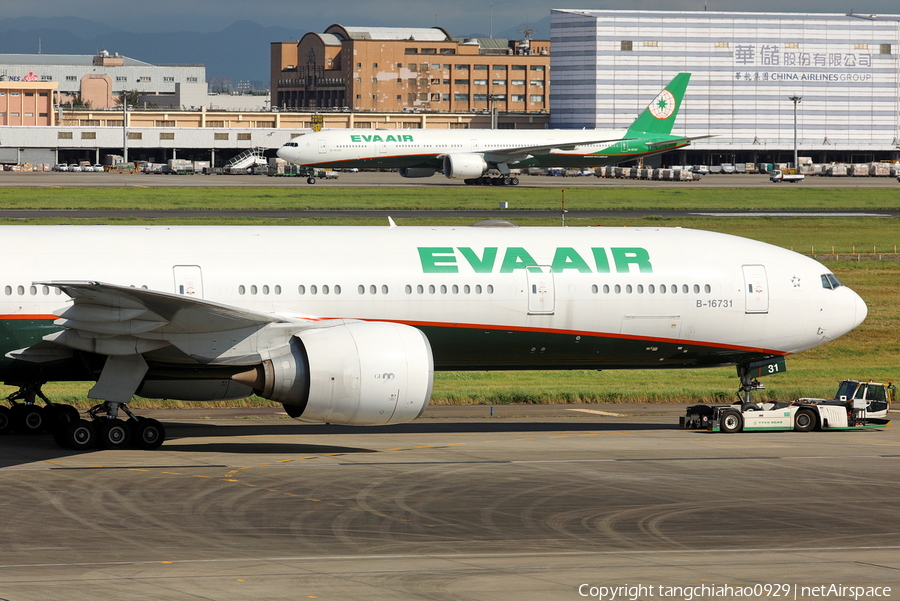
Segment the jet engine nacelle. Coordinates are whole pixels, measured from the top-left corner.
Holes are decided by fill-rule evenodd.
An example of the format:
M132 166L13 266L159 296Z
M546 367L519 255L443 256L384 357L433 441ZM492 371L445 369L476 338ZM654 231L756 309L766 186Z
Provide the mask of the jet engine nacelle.
M426 168L399 168L398 172L401 177L408 178L418 178L431 177L436 173L436 169Z
M449 154L444 156L443 163L443 173L445 177L456 179L467 179L480 177L488 171L488 166L482 155L472 154Z
M282 352L273 356L257 368L252 386L260 396L282 403L291 415L306 421L359 425L377 425L412 421L423 412L431 396L433 381L433 359L430 344L422 332L410 326L384 322L355 322L336 326L306 330L296 335ZM234 379L249 384L248 374L240 374Z

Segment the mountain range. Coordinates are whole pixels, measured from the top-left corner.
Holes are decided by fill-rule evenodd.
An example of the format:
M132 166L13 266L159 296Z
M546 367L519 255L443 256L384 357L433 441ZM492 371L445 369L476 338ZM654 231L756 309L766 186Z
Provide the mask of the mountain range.
M331 23L308 21L296 28L264 26L248 20L236 22L219 31L210 32L180 31L149 33L130 32L87 19L69 18L29 18L0 19L0 54L95 54L103 49L152 64L167 65L201 64L206 66L207 80L218 78L230 78L235 85L239 81L257 82L261 87L268 87L270 55L270 43L278 41L297 41L309 31L323 31ZM549 16L529 26L539 31L535 38L546 39L550 36ZM524 25L519 26L495 33L495 37L518 38ZM488 37L487 33L473 33L462 35L450 31L454 37ZM370 22L368 26L390 26L390 23Z

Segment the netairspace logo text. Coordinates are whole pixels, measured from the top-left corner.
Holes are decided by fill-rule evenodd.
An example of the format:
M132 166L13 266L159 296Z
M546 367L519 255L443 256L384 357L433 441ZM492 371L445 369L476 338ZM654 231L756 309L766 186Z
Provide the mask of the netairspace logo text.
M612 587L583 584L578 587L578 595L604 601L635 601L654 597L690 601L701 598L733 598L744 597L748 598L797 599L825 598L832 597L851 598L855 600L875 598L886 598L891 596L892 587L862 586L847 586L840 584L813 586L804 586L785 584L758 584L747 586L717 585L683 586L641 585L627 585Z

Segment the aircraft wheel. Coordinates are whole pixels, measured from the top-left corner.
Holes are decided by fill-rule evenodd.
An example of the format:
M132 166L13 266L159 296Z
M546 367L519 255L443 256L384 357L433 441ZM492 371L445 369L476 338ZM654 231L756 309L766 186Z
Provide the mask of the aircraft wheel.
M307 178L307 183L311 185L315 184L316 182L316 178L312 177L308 177L310 178Z
M725 410L720 416L720 428L721 432L729 433L733 433L741 431L743 424L743 419L740 413L735 410Z
M495 186L499 186L504 184L504 180L501 176L496 178L492 178L491 184Z
M64 446L76 451L89 449L95 446L97 439L97 432L94 423L83 419L80 419L67 425L61 438L65 442Z
M472 185L477 181L471 178L465 178L464 181L465 185Z
M45 405L41 411L44 419L44 427L47 432L54 434L68 424L79 419L79 413L73 406L64 404Z
M139 418L132 427L134 435L133 444L140 449L149 450L155 449L162 445L165 438L165 430L162 424L155 419ZM130 422L136 420L128 420Z
M98 436L98 443L101 448L108 449L120 449L127 445L131 437L131 431L124 421L117 419L103 419L98 422L97 432Z
M479 178L481 186L482 185L491 185L491 182L492 178L486 176L482 176L484 177Z
M54 406L57 408L56 421L53 425L54 428L58 428L60 423L71 423L81 418L80 417L79 411L73 406L66 404L58 404Z
M11 409L12 426L13 430L19 433L26 434L38 434L43 430L46 423L40 407L33 405L16 405Z
M519 185L519 179L515 177L512 177L509 182L510 184L514 186Z
M4 406L0 406L0 434L8 433L11 429L11 421L10 412L9 408Z
M814 430L816 423L816 418L814 412L808 409L799 409L795 415L794 422L794 431L807 432Z

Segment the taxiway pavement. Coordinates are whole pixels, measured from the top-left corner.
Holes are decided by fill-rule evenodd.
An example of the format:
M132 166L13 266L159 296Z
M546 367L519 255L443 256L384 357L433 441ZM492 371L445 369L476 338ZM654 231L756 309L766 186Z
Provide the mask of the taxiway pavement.
M80 600L382 599L515 600L580 599L580 585L599 586L819 585L890 586L900 595L899 431L715 434L676 428L680 406L559 405L497 408L434 408L414 423L375 429L305 425L286 418L277 409L150 411L167 425L170 437L158 451L99 451L76 453L57 448L48 436L0 436L0 482L4 541L0 548L0 597L9 601ZM639 599L674 598L655 590Z
M98 173L36 172L7 172L0 172L0 186L44 187L49 186L96 187L294 187L299 191L321 187L383 187L416 188L467 187L462 180L448 179L438 174L428 178L402 178L395 172L340 172L337 179L318 179L315 185L306 184L306 178L294 177L272 177L261 175L176 175L106 172ZM796 184L772 183L765 174L712 174L695 181L665 181L637 180L588 176L566 177L522 175L518 186L501 187L514 192L518 188L559 188L582 187L609 188L638 187L674 187L680 189L707 188L770 187L774 189L782 187L794 188L807 187L848 188L898 188L900 184L895 177L807 177L805 181Z

